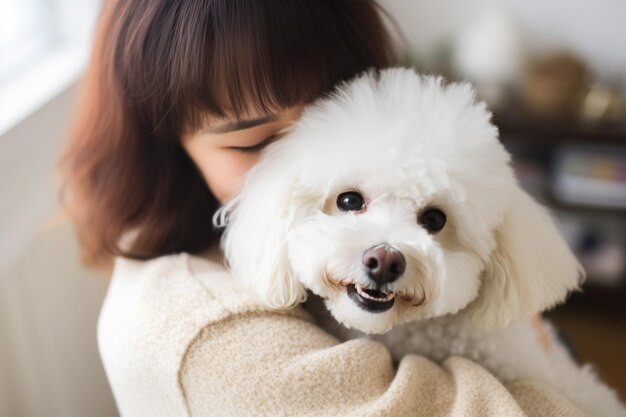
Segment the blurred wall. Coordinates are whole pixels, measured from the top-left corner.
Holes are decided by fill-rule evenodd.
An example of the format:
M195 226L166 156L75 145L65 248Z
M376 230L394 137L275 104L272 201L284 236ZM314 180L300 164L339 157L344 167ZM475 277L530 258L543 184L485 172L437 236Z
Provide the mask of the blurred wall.
M620 0L553 0L549 1L525 0L379 0L380 4L397 20L407 38L418 53L425 57L430 57L436 45L446 38L458 36L468 22L493 8L509 13L525 34L530 51L539 52L550 49L564 48L576 53L589 62L599 77L619 80L626 89L626 54L623 42L626 37L626 1Z
M102 369L96 346L96 329L97 317L106 289L106 279L78 265L77 246L68 222L52 228L45 228L44 224L57 212L57 181L54 175L54 166L64 139L75 93L73 85L7 133L0 136L0 194L2 198L0 209L0 333L0 416L15 417L110 417L118 415Z

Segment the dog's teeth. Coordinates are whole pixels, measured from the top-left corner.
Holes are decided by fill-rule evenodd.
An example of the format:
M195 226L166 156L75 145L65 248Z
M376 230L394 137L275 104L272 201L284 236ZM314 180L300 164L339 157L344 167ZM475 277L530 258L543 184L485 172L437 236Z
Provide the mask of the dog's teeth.
M360 285L356 284L355 286L358 293L360 295L365 298L369 299L371 298L364 290Z
M395 294L393 293L387 293L385 297L382 299L379 300L385 302L389 301L395 297Z
M387 293L383 293L386 295L382 298L380 298L374 297L367 293L363 287L358 284L355 284L355 287L359 295L360 295L364 298L374 301L379 302L385 302L389 301L395 297L395 295L393 292Z

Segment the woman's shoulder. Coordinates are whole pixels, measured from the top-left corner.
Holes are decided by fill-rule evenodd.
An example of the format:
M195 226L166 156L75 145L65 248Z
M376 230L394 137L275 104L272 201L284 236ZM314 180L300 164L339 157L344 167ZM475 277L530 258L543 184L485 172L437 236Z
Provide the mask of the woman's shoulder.
M176 322L176 328L180 328L183 322L178 321L179 316L187 316L195 310L218 307L211 302L217 298L210 289L204 288L189 269L189 253L180 253L143 261L120 257L116 258L108 290L100 314L99 326L105 325L107 321L113 321L117 327L123 326L131 328L137 332L148 327L163 326ZM219 271L216 267L214 280L230 278L226 270ZM167 316L176 320L167 319Z
M135 346L144 344L157 345L162 344L163 349L179 344L184 345L203 327L213 322L222 320L232 315L256 311L264 309L252 293L238 284L228 270L218 258L211 256L200 256L182 252L145 261L116 257L115 263L108 291L101 309L98 326L98 337L101 345L109 341L119 344L121 339L128 340L132 339Z
M211 317L217 318L222 314L226 315L243 313L266 309L253 293L234 279L230 272L224 265L220 250L211 250L198 255L183 252L143 261L120 257L116 258L109 288L102 308L101 315L111 310L132 310L135 323L143 324L139 318L145 318L151 321L162 316L176 314L195 315L200 311L211 312Z
M176 415L180 412L179 370L188 347L202 331L213 324L219 323L235 315L257 312L263 309L254 296L236 283L229 272L218 259L188 254L183 252L146 261L140 261L119 257L116 260L108 291L101 309L98 325L98 345L102 361L119 408L124 408L125 404L154 403L160 410L156 415ZM137 388L147 381L155 383L148 392ZM305 315L299 308L285 314ZM162 398L155 401L154 391L162 393Z

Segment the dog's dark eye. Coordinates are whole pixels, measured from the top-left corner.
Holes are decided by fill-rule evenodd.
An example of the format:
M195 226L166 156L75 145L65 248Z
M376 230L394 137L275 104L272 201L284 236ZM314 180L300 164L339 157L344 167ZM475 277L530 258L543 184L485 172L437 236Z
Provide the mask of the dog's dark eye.
M343 211L358 211L362 210L365 206L364 200L362 196L357 192L352 191L339 194L337 201L337 207Z
M440 231L446 223L446 216L444 212L436 208L432 208L428 209L421 214L419 218L419 222L428 232L433 233Z

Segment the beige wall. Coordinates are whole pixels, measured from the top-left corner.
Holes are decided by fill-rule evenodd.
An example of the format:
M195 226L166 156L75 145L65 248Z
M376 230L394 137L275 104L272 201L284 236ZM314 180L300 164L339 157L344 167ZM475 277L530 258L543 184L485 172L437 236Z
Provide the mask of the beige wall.
M529 47L533 52L556 48L565 48L575 52L590 62L600 77L619 80L626 85L626 48L623 43L626 38L626 0L551 0L547 1L533 0L379 0L380 4L394 16L415 49L426 56L431 54L433 46L438 42L450 36L458 36L468 21L489 9L496 8L510 13L526 35Z
M106 289L106 280L78 265L77 247L68 223L50 230L42 230L44 223L57 211L56 182L53 170L66 130L76 88L71 87L13 129L0 137L0 252L0 400L0 416L57 417L110 417L118 415L98 357L96 343L96 320Z

